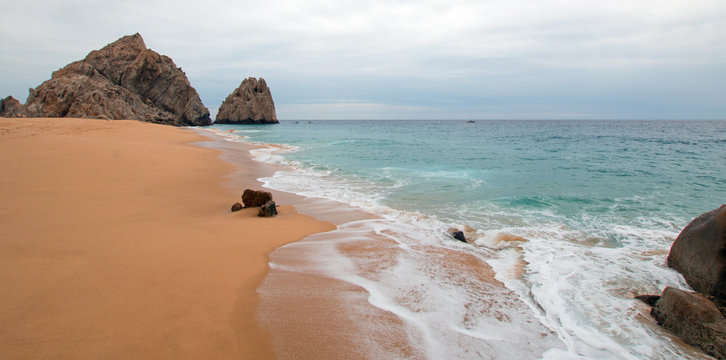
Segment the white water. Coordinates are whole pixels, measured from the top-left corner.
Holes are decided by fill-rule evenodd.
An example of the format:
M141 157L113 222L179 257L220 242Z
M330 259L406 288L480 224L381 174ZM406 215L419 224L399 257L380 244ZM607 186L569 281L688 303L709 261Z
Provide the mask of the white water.
M290 166L290 169L261 180L268 188L342 202L381 217L377 219L344 223L334 232L314 235L303 241L285 246L272 255L271 271L316 274L344 281L366 289L369 305L393 313L406 324L408 342L430 359L531 358L560 359L674 359L707 357L676 342L664 331L652 323L646 306L633 299L634 294L657 294L667 285L687 288L679 274L665 267L665 255L676 233L669 230L654 230L661 220L648 219L632 226L609 224L606 219L583 219L590 230L572 230L553 214L512 214L497 208L470 209L456 216L458 224L440 222L435 216L396 210L379 204L386 195L386 189L361 180L340 178L331 172L301 168L285 159L284 152L296 150L291 147L269 147L252 151L255 160ZM472 257L491 266L504 287L491 283L473 269L457 263L459 257ZM445 235L447 227L465 225L478 229L473 246L457 242ZM377 342L372 329L366 342L370 358L395 358L401 355L389 352ZM344 251L346 243L374 247L374 257ZM519 235L529 241L496 242L496 234ZM618 239L618 247L612 244L613 233ZM273 291L263 284L262 294ZM523 274L518 277L518 267L523 267Z

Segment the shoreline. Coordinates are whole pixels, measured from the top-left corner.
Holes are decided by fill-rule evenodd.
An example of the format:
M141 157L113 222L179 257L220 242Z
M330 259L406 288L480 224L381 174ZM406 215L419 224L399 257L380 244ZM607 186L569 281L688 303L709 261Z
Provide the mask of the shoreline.
M353 202L377 215L368 221L356 219L337 224L338 230L309 236L305 239L283 246L271 254L271 269L260 289L262 324L268 324L280 358L316 359L325 354L340 358L401 358L422 357L439 358L454 354L463 359L474 353L481 357L517 357L511 353L567 357L576 346L597 355L601 349L588 347L592 342L569 331L591 320L570 317L571 313L555 307L563 301L545 292L532 293L522 278L526 265L540 266L548 260L536 261L537 249L552 236L575 234L576 230L553 228L553 234L542 233L551 228L527 227L492 227L473 221L478 230L471 246L450 242L444 230L451 225L466 226L470 223L442 223L423 214L368 205L364 197L370 193L353 186ZM326 178L323 171L307 176L308 167L299 172L283 173L261 180L266 186L296 191L307 196L335 199L349 183L336 177ZM624 283L625 290L615 289L614 305L639 318L648 319L645 308L628 295L631 285ZM297 169L296 162L286 167L274 150L289 146L271 144L268 150L252 151L252 157L268 166ZM662 332L646 321L637 320L631 331L640 335ZM602 339L612 345L611 353L632 354L631 349L606 336ZM694 355L691 350L668 346L667 351L689 357ZM500 244L502 234L504 239L522 235L523 244ZM642 336L653 346L662 346L661 338L654 335ZM562 240L561 247L580 246L576 238ZM330 206L339 209L352 206L328 200ZM265 146L264 142L242 139L242 143ZM221 127L218 132L222 137L235 130ZM282 137L293 135L289 129L280 129ZM594 244L583 244L585 249L600 249ZM304 132L291 139L306 140ZM567 328L559 323L560 316L568 323ZM598 308L585 303L582 308ZM287 142L293 149L297 142ZM486 329L497 329L496 335ZM248 134L243 129L236 134ZM251 139L258 138L251 132ZM276 138L263 136L258 139Z
M211 140L194 144L221 151L220 158L237 167L236 171L229 175L227 184L257 182L259 186L272 193L274 199L283 199L286 204L290 204L300 213L322 221L336 225L339 229L311 234L299 240L281 245L268 254L268 271L256 281L258 306L255 312L259 326L267 332L276 358L313 359L327 358L346 359L370 358L374 349L359 343L358 335L369 336L368 328L358 322L373 319L383 329L374 333L375 342L383 341L390 354L402 354L409 358L415 354L421 355L420 351L411 347L404 321L395 314L367 303L368 289L356 284L326 275L306 273L291 273L277 269L279 259L301 257L301 262L306 254L296 254L296 248L305 248L309 241L316 242L319 237L326 237L335 241L347 242L345 232L340 232L340 226L359 222L383 220L380 216L341 202L320 198L314 198L265 187L258 179L272 176L278 171L292 170L290 166L259 161L253 158L252 151L279 147L274 144L254 143L239 139L228 141L226 134L204 128L190 128ZM370 250L366 245L352 247L364 252ZM389 242L373 236L372 241L383 241L389 246ZM274 288L274 293L270 293L270 288Z
M397 221L385 215L367 211L362 208L329 199L308 197L265 187L276 199L282 194L293 197L295 208L302 213L336 225L337 229L329 232L312 234L301 240L283 245L270 254L270 269L257 289L261 300L257 314L260 325L270 333L276 355L281 358L314 359L329 357L344 359L371 358L438 358L446 356L446 351L438 345L439 339L432 338L432 325L416 318L416 308L426 301L417 288L395 300L374 279L381 279L399 263L409 261L408 248L434 262L447 273L444 277L459 278L461 282L480 287L496 299L481 299L466 306L472 317L487 314L490 322L499 325L507 312L527 313L527 305L500 281L484 257L470 253L470 249L453 242L453 246L424 242L400 243L390 231ZM259 149L278 149L280 145L249 142L243 138L237 140L220 130L200 131L216 140L203 145L224 151L222 157L231 163L253 161L262 170L257 173L270 177L280 170L294 169L289 166L255 160L250 152ZM556 340L541 327L527 325L530 320L523 320L520 325L533 327L534 339L557 348ZM417 233L430 239L440 237L436 232L425 231ZM466 342L480 335L464 340L455 335L446 341ZM544 351L540 345L520 344L535 351ZM481 354L490 353L489 345L483 345ZM245 176L244 171L238 172L235 176ZM379 226L389 229L379 233ZM442 276L434 271L431 276ZM485 309L495 305L496 310ZM417 232L410 226L407 231ZM505 310L502 300L508 304Z
M257 288L268 272L269 254L281 246L320 232L332 230L334 226L298 212L283 198L277 218L260 219L252 209L231 213L228 207L238 199L244 187L258 188L258 183L239 183L236 191L230 184L236 167L220 159L220 151L196 146L207 139L191 131L135 121L110 121L83 119L4 119L0 120L0 163L3 167L0 191L5 204L0 205L0 270L4 294L0 299L0 351L10 358L46 357L61 358L126 358L131 357L184 358L275 357L268 335L256 322Z
M521 292L517 267L532 264L538 248L488 248L489 234L469 247L445 237L442 225L419 214L399 219L398 211L369 212L344 203L270 189L281 213L274 219L258 219L253 208L230 214L229 207L245 188L275 187L274 173L296 167L267 163L265 144L226 141L219 130L181 129L139 122L72 119L0 119L0 194L5 201L0 207L0 283L6 291L0 300L0 350L9 357L102 358L152 357L157 358L380 358L440 358L453 354L504 357L514 348L520 354L564 355L573 349L557 334L567 333L536 310L543 299ZM637 329L655 332L641 304L631 299L626 291L619 303L639 319ZM669 350L674 354L698 358L697 354L679 345ZM540 244L534 229L525 234L529 247ZM322 198L329 188L322 182ZM649 344L663 344L648 337ZM298 226L314 226L305 232ZM486 329L497 329L498 337Z

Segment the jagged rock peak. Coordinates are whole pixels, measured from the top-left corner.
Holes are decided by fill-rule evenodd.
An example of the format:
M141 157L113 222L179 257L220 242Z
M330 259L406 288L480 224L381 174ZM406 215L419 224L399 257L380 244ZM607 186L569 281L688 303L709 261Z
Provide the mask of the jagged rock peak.
M196 90L192 87L183 71L175 65L172 59L146 48L144 41L140 34L136 33L119 39L98 50L91 51L85 59L74 62L54 72L51 78L43 83L35 89L31 89L24 108L26 116L43 117L83 117L117 119L130 119L181 126L188 125L210 125L211 121L208 110L202 103ZM0 116L13 115L0 112Z
M122 37L116 41L105 46L99 51L111 51L108 49L115 48L125 48L134 49L138 52L140 52L147 49L146 45L141 35L138 32L132 35L127 35Z
M239 87L232 92L221 105L216 117L215 123L242 124L274 124L278 122L273 101L270 90L263 78L259 79L252 77L243 80Z

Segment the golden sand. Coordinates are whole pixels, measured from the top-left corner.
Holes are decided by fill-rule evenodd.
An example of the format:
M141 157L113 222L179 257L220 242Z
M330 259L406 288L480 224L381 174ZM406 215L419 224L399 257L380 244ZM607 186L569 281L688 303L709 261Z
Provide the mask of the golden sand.
M281 206L276 218L257 218L255 208L233 213L228 210L246 187L256 188L259 184L239 184L237 191L225 185L235 167L219 159L218 151L189 145L206 139L189 130L133 121L111 121L80 119L0 119L0 312L0 352L3 358L102 359L152 358L156 359L273 358L268 335L258 326L255 315L257 296L255 291L267 271L267 254L278 247L316 232L331 230L334 226L294 212L293 206Z

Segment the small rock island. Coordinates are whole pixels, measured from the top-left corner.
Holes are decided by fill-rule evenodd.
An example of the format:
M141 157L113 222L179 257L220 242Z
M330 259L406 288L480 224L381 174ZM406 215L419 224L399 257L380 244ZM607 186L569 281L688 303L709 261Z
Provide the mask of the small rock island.
M221 105L217 114L215 124L277 124L278 122L273 101L270 90L263 78L258 79L251 77L242 81L239 87L232 92Z

